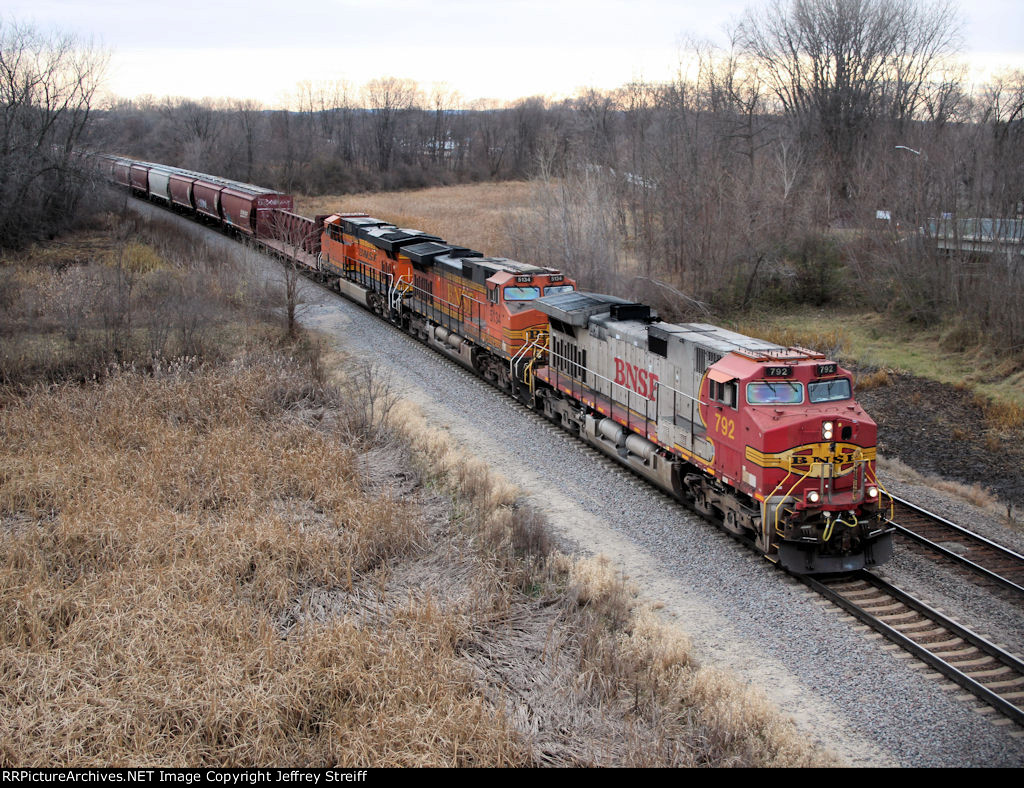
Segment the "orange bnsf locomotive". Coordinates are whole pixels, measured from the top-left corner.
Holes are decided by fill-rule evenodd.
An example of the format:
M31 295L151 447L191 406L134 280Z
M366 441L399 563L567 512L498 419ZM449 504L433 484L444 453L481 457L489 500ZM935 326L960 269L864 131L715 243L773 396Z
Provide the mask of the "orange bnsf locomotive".
M875 472L876 425L853 398L851 374L817 352L776 345L705 324L672 325L659 321L649 307L608 295L581 293L561 272L475 252L419 230L404 229L362 213L339 213L314 220L291 213L290 196L163 166L105 156L108 176L137 193L207 220L217 212L222 226L297 266L509 392L588 443L712 518L790 571L801 574L846 572L883 563L891 557L893 544L885 496ZM192 180L192 190L165 199L161 183ZM248 221L242 223L228 212L232 199L238 199ZM194 201L217 187L221 198L206 197L204 207Z
M485 257L482 253L445 243L441 238L414 229L403 229L363 214L335 214L324 219L317 270L341 291L483 376L495 385L517 393L528 388L532 370L548 333L546 316L532 305L537 298L575 290L574 283L556 270L538 267L505 258Z

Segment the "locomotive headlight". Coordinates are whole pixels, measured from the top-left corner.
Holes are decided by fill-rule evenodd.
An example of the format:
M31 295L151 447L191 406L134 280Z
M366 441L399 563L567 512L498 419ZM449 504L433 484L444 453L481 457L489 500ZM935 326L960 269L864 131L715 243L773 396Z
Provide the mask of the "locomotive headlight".
M829 421L823 423L822 429L822 433L823 439L827 440L831 440L833 436L833 422Z
M878 491L877 487L870 486L866 489L866 493L869 499L874 499L878 497Z
M817 503L820 499L820 494L816 491L810 491L807 495L807 499L809 503Z

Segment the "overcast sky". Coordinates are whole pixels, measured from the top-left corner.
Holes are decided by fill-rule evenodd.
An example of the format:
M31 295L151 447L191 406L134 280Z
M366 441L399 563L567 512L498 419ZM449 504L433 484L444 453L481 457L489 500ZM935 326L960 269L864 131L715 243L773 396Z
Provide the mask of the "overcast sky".
M567 95L582 87L611 88L640 77L651 80L665 79L678 67L681 42L688 37L726 44L725 29L739 17L752 0L330 0L288 2L213 0L4 0L3 17L74 32L103 44L113 52L108 88L122 97L142 94L250 98L276 104L302 80L347 80L356 86L378 76L410 77L427 89L432 83L445 83L468 99L487 97L507 99L531 95ZM966 58L979 69L1024 68L1024 0L976 0L963 5Z

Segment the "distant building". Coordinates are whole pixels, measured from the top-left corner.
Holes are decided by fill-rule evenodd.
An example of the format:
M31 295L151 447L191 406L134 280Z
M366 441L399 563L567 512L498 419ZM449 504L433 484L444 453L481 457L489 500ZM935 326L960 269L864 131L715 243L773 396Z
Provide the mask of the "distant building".
M1024 219L1019 218L1011 219L973 218L955 219L950 216L929 219L926 227L922 228L922 232L925 237L934 240L938 249L952 253L981 254L986 255L1004 253L1011 258L1015 255L1024 255Z

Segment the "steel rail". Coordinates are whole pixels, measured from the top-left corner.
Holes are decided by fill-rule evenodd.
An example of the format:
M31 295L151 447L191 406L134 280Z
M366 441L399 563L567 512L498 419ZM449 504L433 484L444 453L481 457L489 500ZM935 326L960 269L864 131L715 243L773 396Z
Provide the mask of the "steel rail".
M1024 596L1024 586L973 560L943 546L915 531L910 527L889 518L888 522L901 534L950 560L999 585ZM995 553L997 558L1008 561L1024 569L1024 557L1010 549L897 496L891 496L894 501L914 513L925 517L942 527L951 530L955 536L988 551Z
M808 586L884 636L1017 723L1024 726L1024 708L1011 702L919 643L870 613L835 589L811 576L795 576ZM908 608L966 642L983 654L1010 668L1024 679L1024 663L978 634L962 626L898 588L869 572L862 570L843 580L860 580L902 603Z

